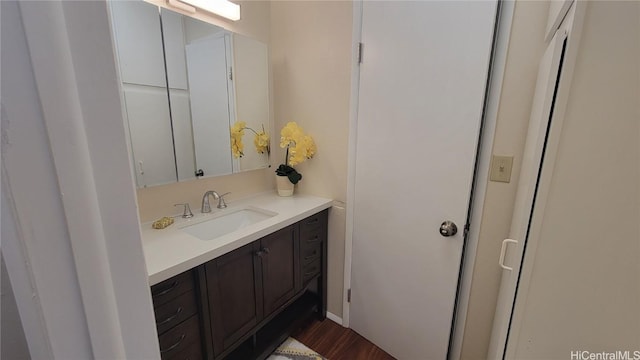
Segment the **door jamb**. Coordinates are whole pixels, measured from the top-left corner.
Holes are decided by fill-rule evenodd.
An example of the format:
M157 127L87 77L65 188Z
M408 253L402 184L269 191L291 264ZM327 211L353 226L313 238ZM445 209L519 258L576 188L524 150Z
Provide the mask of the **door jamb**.
M78 311L84 313L94 358L160 358L157 335L142 245L132 169L128 152L114 54L112 35L106 2L67 3L63 1L45 2L21 2L20 9L32 64L32 68L51 151L51 155L65 217L73 265L76 270L82 305ZM64 319L57 318L55 314L44 312L44 318L50 320L50 329L64 329ZM29 223L35 227L42 226L32 219ZM79 54L78 49L91 49ZM32 273L39 269L31 268Z
M500 12L497 19L497 33L495 37L493 60L489 85L487 92L486 111L482 126L483 128L479 146L478 160L474 189L472 196L469 222L470 226L463 252L461 272L459 276L458 302L455 307L453 330L448 357L452 360L460 359L462 352L462 348L474 269L475 261L480 233L480 222L482 218L487 186L489 179L489 170L496 127L509 44L515 4L513 1L500 1Z
M362 39L362 22L363 0L354 0L353 6L352 43L351 82L349 124L348 155L347 188L346 216L345 239L344 274L342 324L345 327L349 327L350 321L350 297L351 281L353 232L355 187L357 136L357 124L359 101L360 67L361 55L360 43Z

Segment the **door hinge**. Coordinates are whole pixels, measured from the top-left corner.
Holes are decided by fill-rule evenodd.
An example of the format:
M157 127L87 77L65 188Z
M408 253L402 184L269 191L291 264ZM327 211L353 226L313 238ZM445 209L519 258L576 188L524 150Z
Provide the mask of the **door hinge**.
M348 289L347 292L347 302L350 303L351 301L351 289Z
M229 80L231 80L232 82L233 78L233 68L231 67L229 67Z
M358 64L362 64L363 62L363 43L358 43L357 52L357 60Z
M466 224L464 227L463 233L463 237L466 239L468 234L470 230L470 224Z

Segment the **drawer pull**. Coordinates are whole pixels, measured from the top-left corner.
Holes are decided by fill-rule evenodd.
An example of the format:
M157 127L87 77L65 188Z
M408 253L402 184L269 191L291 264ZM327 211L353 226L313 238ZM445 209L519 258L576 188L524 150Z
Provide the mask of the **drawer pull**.
M175 314L171 316L160 322L156 322L156 325L159 326L166 324L170 322L180 315L180 314L183 310L183 308L179 306Z
M317 235L312 238L308 239L307 238L307 243L311 243L318 242L319 240L319 236Z
M165 353L173 350L178 347L181 343L186 337L186 334L183 333L180 338L177 342L166 349L161 349L160 351L161 353Z
M314 267L311 271L305 272L304 276L306 276L304 277L310 276L316 273L317 273L317 269L315 268Z
M171 285L171 286L164 290L156 294L153 294L154 297L159 297L167 294L176 288L180 283L180 281L179 280L175 280Z
M306 261L310 260L314 258L318 255L317 251L315 251L310 255L305 257L304 260Z
M310 220L306 222L306 225L311 225L319 222L319 217L317 217L315 218Z

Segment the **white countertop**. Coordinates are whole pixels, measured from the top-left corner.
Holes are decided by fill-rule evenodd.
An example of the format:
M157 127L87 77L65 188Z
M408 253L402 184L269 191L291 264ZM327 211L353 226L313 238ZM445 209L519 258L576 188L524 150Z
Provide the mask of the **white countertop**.
M307 195L295 195L291 197L280 197L275 192L235 201L228 202L228 208L218 210L215 206L216 202L212 200L212 213L203 215L199 210L194 211L194 217L190 219L176 218L174 224L162 230L156 230L151 227L152 222L142 224L142 238L146 264L150 285L156 284L263 237L269 234L301 220L331 206L333 200ZM180 229L192 223L197 223L220 215L224 212L230 212L247 206L255 207L277 213L277 215L222 236L212 240L202 240L188 234Z

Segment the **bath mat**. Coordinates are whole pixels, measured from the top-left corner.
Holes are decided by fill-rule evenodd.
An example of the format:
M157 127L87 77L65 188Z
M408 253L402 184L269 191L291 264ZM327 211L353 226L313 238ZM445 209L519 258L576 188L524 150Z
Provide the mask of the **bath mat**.
M317 353L296 340L290 337L282 343L266 360L328 360L323 357Z

